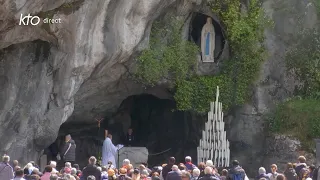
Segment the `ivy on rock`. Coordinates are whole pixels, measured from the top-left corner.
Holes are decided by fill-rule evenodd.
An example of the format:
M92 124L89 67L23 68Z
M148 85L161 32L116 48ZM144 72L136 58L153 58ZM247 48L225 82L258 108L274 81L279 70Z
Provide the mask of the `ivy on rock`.
M213 1L209 3L212 9L220 18L225 27L228 41L230 46L231 58L223 62L222 69L219 74L212 76L200 76L195 73L197 57L199 50L195 44L181 39L181 29L182 25L173 20L169 25L162 24L157 23L153 25L152 32L150 39L150 48L143 51L138 58L138 64L136 74L136 78L147 85L154 85L159 81L165 79L169 80L174 85L175 93L174 97L177 103L178 110L191 110L202 113L207 112L209 107L209 103L214 100L215 96L216 86L219 86L221 90L220 99L227 111L233 105L239 105L245 102L249 96L249 87L258 76L261 63L265 57L265 50L262 44L264 37L263 33L266 27L271 24L269 20L265 15L260 3L256 0L252 0L248 6L246 12L242 12L240 0L228 0L223 2Z

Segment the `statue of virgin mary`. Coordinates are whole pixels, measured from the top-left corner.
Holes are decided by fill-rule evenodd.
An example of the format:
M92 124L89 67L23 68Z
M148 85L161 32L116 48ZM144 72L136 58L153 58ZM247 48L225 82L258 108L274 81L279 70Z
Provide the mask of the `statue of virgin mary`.
M207 19L207 23L203 26L201 34L201 43L202 61L205 62L214 62L214 58L215 40L215 31L214 27L212 23L212 20L209 16Z

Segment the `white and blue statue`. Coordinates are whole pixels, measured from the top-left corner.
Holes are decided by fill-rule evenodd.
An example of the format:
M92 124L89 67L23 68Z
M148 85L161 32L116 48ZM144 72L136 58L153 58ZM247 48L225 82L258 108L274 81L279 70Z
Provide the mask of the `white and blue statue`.
M208 16L206 24L203 27L201 33L201 43L202 61L205 62L214 62L214 58L215 40L215 31L214 27L212 23L212 19L209 17Z

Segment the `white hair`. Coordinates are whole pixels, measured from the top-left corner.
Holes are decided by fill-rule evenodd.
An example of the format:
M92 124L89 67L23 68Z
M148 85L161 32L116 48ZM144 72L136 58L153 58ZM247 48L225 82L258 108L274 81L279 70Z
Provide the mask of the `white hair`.
M130 160L128 159L124 159L123 161L123 165L129 165L130 164Z
M206 162L206 166L211 166L209 167L213 166L213 161L211 160L207 160Z
M77 173L77 172L76 168L71 168L71 174L73 175Z
M54 161L50 161L50 165L52 168L56 168L57 163Z
M259 173L259 175L267 173L266 172L266 171L264 167L260 167L258 171Z
M10 157L8 155L4 155L2 158L2 161L8 163L10 162Z
M66 162L65 165L65 167L72 168L71 165L71 163L70 162Z
M172 167L172 171L178 171L179 169L177 165L173 165Z
M40 172L38 168L34 168L33 171L34 173L38 174Z
M198 168L195 168L194 170L193 168L192 175L198 177L200 174L200 170Z
M213 173L213 169L209 166L208 166L204 169L204 173L207 174L212 174Z
M27 163L26 166L26 168L30 169L31 168L34 166L30 163Z
M186 162L187 160L191 161L193 159L189 156L186 156L185 158Z
M97 167L97 168L101 173L102 169L101 167Z

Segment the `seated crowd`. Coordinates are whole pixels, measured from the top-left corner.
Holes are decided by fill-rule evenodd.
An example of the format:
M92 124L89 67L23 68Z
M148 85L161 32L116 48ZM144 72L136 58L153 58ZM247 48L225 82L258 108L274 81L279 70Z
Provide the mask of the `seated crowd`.
M234 160L230 169L223 169L220 171L216 168L211 160L209 160L205 163L201 163L197 166L192 163L191 157L187 156L184 163L176 164L175 157L170 157L168 163L161 166L157 166L151 169L142 164L138 167L134 168L129 159L124 160L121 168L117 169L109 161L108 166L99 167L97 164L97 160L93 156L89 158L88 165L81 170L80 169L79 165L66 162L64 167L59 171L56 169L57 165L55 161L51 161L50 164L45 167L43 172L39 172L39 167L33 161L24 166L19 166L19 162L16 160L10 163L10 156L4 155L0 164L0 180L199 180L249 180L244 170L240 165L238 161ZM271 172L267 173L265 167L260 167L258 171L258 176L254 179L261 180L317 180L318 170L313 166L307 166L305 157L301 156L298 159L299 163L293 164L288 162L287 169L282 173L278 173L277 165L272 164L270 168Z

